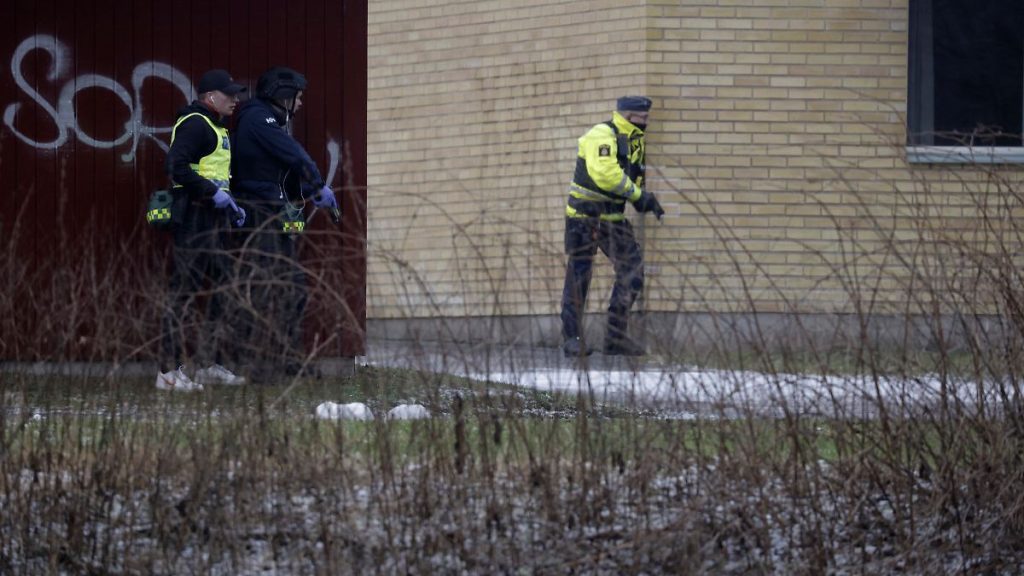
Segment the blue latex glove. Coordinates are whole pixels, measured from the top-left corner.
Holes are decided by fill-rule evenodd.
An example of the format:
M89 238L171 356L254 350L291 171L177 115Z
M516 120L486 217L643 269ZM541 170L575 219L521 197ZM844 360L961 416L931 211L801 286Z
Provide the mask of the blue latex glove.
M333 192L329 187L325 185L313 196L313 202L316 207L323 208L338 209L338 206L336 198Z
M246 213L243 208L239 207L233 218L233 223L236 228L240 228L245 225L246 219Z
M239 208L230 194L227 190L221 188L213 195L212 199L214 204L217 209L223 209L227 208L237 213L241 210Z

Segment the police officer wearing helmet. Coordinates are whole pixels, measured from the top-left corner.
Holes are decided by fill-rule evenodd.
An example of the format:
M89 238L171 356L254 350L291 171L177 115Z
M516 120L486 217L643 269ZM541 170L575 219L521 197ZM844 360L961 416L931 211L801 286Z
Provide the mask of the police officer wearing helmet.
M252 293L254 312L246 326L253 353L263 354L263 360L273 363L268 372L295 373L301 349L301 320L306 303L305 277L296 259L296 237L304 229L303 204L309 199L317 207L336 211L338 206L336 198L307 152L289 133L289 123L301 107L307 80L301 73L286 67L275 67L266 71L258 80L255 98L244 103L237 116L234 153L232 159L232 188L248 215L245 230L249 235L244 244L249 250L244 273L254 283Z
M654 195L644 189L645 165L645 136L651 100L640 95L619 98L611 120L594 126L578 140L578 154L566 209L565 249L568 259L561 305L563 351L566 357L589 356L594 350L583 341L582 318L592 274L593 260L598 248L612 261L615 272L615 281L608 309L604 353L610 355L640 356L645 353L644 347L628 336L628 312L644 286L643 253L625 216L625 205L629 201L639 213L653 213L660 219L665 213Z
M231 156L231 148L225 119L232 114L245 87L234 82L228 72L216 68L203 74L198 85L198 98L179 112L171 134L171 142L165 163L166 170L172 181L173 209L173 271L170 279L169 302L162 321L162 349L164 366L157 378L157 387L165 389L198 389L205 383L239 384L245 380L221 366L223 351L230 345L220 325L224 308L223 294L216 292L207 309L207 321L200 333L200 355L208 356L215 363L192 374L185 368L184 327L197 324L196 293L206 285L222 283L227 277L222 233L232 225L241 226L246 216L235 201L229 188ZM213 335L213 342L202 340Z

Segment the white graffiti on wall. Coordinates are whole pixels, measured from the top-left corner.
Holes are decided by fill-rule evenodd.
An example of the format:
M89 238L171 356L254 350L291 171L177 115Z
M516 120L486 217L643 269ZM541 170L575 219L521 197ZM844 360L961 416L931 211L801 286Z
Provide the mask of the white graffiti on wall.
M172 126L150 126L143 122L142 86L148 78L168 81L181 93L187 102L194 98L193 86L187 76L175 68L164 63L149 61L136 66L132 75L133 96L126 88L110 77L96 74L83 74L68 80L61 89L55 107L28 82L22 71L23 60L33 50L43 50L49 54L52 60L46 79L55 82L65 77L70 67L69 50L61 41L50 35L40 34L26 39L15 50L11 63L11 69L16 85L50 117L57 130L57 136L51 141L38 141L18 130L14 125L21 103L12 103L4 109L3 120L6 127L23 142L37 148L60 148L72 132L80 142L101 149L116 148L131 140L131 146L128 152L122 155L122 160L129 162L134 159L141 137L152 138L162 150L167 151L169 146L156 135L171 133ZM112 140L101 140L87 133L79 124L75 109L75 98L82 90L101 89L113 93L130 112L122 133Z
M327 147L329 163L329 167L325 182L329 184L333 182L338 168L340 157L340 148L337 142L332 139L328 139Z
M57 136L51 141L40 141L18 130L15 125L22 103L11 103L4 110L3 123L22 142L39 149L56 149L66 143L69 133L73 133L78 141L95 148L112 149L131 141L130 149L120 157L126 162L134 161L141 137L151 138L165 153L170 146L157 136L171 133L174 124L151 126L143 122L142 87L150 78L168 82L182 94L187 103L195 98L193 86L188 77L177 69L165 63L149 61L138 64L133 71L131 82L132 93L112 78L96 74L83 74L67 80L61 89L55 106L34 88L25 77L22 70L23 59L34 50L42 50L48 53L52 61L45 78L52 83L66 77L71 65L70 52L65 44L53 36L40 34L25 39L15 50L11 63L11 70L16 85L48 115L57 129ZM90 89L106 90L114 94L130 112L121 134L112 140L101 140L86 132L79 123L75 108L75 98L81 91ZM328 182L332 181L339 163L339 145L332 139L327 144L329 160Z

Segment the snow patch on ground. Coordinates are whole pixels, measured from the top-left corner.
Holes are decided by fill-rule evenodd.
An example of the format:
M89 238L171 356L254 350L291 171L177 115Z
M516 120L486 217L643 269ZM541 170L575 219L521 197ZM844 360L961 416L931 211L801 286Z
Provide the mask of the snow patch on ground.
M317 406L315 410L315 416L320 419L329 420L373 420L374 416L370 408L365 403L357 402L343 404L327 401ZM417 404L399 404L387 412L386 418L396 420L406 420L425 419L430 417L430 413L424 406Z
M395 420L407 420L426 419L430 417L430 413L424 406L417 404L400 404L391 409L388 413L387 418Z
M873 417L883 407L897 407L906 413L928 408L941 401L975 405L979 402L999 402L998 383L968 381L949 376L926 374L890 377L867 374L835 375L768 373L740 370L699 369L677 363L595 356L582 363L565 360L558 351L534 348L481 349L477 351L432 349L412 351L397 344L377 343L360 362L366 365L419 370L558 393L588 394L600 402L623 403L642 409L652 409L675 418L718 417L730 418L753 414L774 415L793 413L837 417Z
M366 404L358 402L344 404L340 404L330 401L326 401L317 406L315 410L316 417L320 419L335 420L372 420L373 416L372 412Z

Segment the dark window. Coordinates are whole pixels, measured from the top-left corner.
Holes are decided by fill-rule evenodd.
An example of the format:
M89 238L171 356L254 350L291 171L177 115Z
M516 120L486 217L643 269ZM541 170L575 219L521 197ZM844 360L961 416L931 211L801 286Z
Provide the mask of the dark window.
M909 90L908 117L909 129L908 144L935 146L1023 146L1024 122L1024 0L910 0Z

